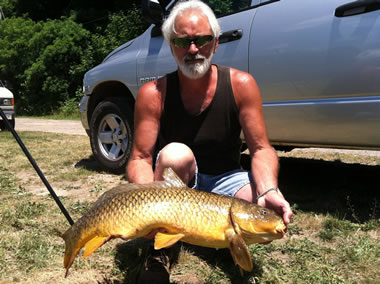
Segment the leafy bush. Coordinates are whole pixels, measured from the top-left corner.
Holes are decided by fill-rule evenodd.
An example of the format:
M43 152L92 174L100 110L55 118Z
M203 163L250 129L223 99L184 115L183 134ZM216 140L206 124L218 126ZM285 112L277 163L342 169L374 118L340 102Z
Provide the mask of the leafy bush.
M82 54L87 44L89 33L70 18L63 18L59 20L51 20L36 23L30 20L21 18L10 18L0 23L0 36L2 40L0 46L0 71L6 79L10 80L16 88L17 108L20 113L35 114L47 114L57 109L60 104L72 96L82 81L82 74L72 72L74 66L80 64Z
M109 15L109 23L105 28L99 27L96 33L91 33L80 24L75 22L75 17L63 17L59 19L36 22L28 18L18 17L11 17L0 21L0 78L11 83L16 99L17 114L42 115L57 113L67 113L71 115L77 109L84 73L101 62L108 53L123 43L139 35L146 27L143 22L140 10L134 7L126 13L122 11Z

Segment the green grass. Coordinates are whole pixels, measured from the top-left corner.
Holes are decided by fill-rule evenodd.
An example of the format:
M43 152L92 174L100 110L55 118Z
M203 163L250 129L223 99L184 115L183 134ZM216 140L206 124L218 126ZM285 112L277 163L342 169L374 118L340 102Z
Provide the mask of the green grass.
M172 268L171 279L173 283L365 283L380 283L380 244L379 185L376 166L348 166L334 162L282 160L282 174L280 184L289 200L295 213L285 238L266 245L251 245L249 249L253 260L254 270L241 276L228 250L203 248L180 243L177 248L176 262ZM118 239L110 241L86 259L78 257L70 270L69 278L65 279L63 265L64 243L60 236L69 226L66 220L44 187L10 134L0 132L0 159L7 162L0 162L0 283L106 283L135 283L148 245L149 240L138 240L127 242ZM105 191L123 182L123 177L98 171L92 157L87 137L43 133L21 132L21 137L52 185L54 189L67 196L59 197L75 221L90 208L97 197ZM366 176L356 183L359 173ZM323 171L317 174L317 168ZM359 184L365 184L362 189Z
M354 224L346 220L340 220L340 219L327 216L325 220L323 221L322 228L319 232L318 235L322 240L330 241L335 239L339 237L343 237L349 236L350 232L357 230L355 229L360 229L360 225Z
M7 275L11 275L16 271L26 271L27 273L46 266L49 262L52 256L52 252L59 247L58 243L51 242L48 232L50 228L43 224L42 219L43 221L48 213L51 219L58 216L56 209L52 211L48 208L54 208L49 200L34 200L33 196L21 188L17 187L14 176L10 174L5 174L0 176L1 191L0 194L0 236L0 279Z

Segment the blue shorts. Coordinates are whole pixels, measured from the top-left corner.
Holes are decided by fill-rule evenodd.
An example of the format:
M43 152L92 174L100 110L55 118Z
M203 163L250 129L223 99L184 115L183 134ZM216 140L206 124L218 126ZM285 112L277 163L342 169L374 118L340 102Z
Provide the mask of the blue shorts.
M192 188L198 189L203 191L216 193L222 195L233 196L244 186L253 182L253 178L251 172L241 169L238 169L218 175L210 175L199 173L197 171L193 184Z
M196 173L194 178L190 182L188 186L192 188L208 192L212 192L218 194L230 196L234 196L242 187L253 182L253 178L251 172L246 170L240 169L233 170L219 175L211 175L203 174L198 172L198 167L196 164ZM159 159L160 152L157 154L155 166Z

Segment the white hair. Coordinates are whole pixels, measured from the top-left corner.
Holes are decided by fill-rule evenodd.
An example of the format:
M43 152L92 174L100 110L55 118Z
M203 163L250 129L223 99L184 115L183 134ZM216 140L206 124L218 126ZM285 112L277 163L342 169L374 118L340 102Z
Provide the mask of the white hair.
M220 32L220 26L216 17L214 13L208 5L203 2L199 0L190 0L188 1L178 1L171 11L169 15L164 22L161 29L164 37L169 44L171 39L172 39L172 35L176 33L175 26L175 21L177 16L181 16L188 10L197 10L203 15L207 17L211 30L213 34L214 38L219 38Z

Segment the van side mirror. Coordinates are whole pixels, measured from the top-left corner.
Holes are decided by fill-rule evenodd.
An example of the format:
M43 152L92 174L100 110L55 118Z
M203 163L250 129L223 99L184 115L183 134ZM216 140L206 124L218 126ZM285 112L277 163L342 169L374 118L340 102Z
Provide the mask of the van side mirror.
M164 9L160 3L159 0L142 0L141 3L142 13L144 18L148 23L157 25L161 25L163 20L164 14Z

